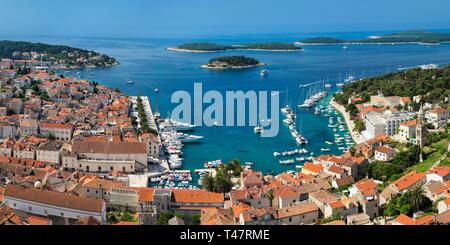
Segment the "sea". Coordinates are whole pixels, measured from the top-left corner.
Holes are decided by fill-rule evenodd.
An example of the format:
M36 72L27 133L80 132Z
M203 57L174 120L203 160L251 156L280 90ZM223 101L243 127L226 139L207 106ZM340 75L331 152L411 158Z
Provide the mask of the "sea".
M276 41L293 43L303 38L315 36L330 36L349 39L365 38L370 35L384 34L379 32L354 32L350 33L300 33L217 36L190 38L103 38L81 37L21 37L15 39L67 45L97 51L116 58L121 64L110 68L81 71L86 79L91 71L95 81L110 87L119 88L124 94L148 96L152 104L153 110L159 111L162 117L167 117L178 104L171 103L172 94L180 90L193 93L194 83L202 83L204 92L214 90L224 93L228 91L280 91L280 106L287 104L294 108L303 101L307 94L301 85L324 81L330 82L334 86L328 91L329 96L320 102L325 108L329 102L332 94L338 90L337 84L351 74L358 79L394 72L401 67L410 67L432 63L443 65L450 63L450 44L434 45L403 44L391 45L347 45L347 50L341 45L324 45L304 46L304 51L298 52L228 51L223 53L182 53L166 51L166 48L193 42L209 42L225 44L239 44ZM252 127L199 127L192 134L205 137L199 144L186 144L184 148L184 170L201 169L206 161L218 160L227 161L237 159L243 162L254 162L253 169L275 174L294 169L299 163L285 165L279 164L280 160L293 159L297 157L277 158L272 153L304 148L310 152L306 155L342 154L337 145L327 145L325 141L334 142L335 133L328 125L329 119L323 115L316 116L313 109L297 109L297 128L310 142L305 146L297 145L288 128L281 123L279 135L272 138L263 138L255 134ZM255 58L268 65L263 68L269 70L269 75L265 77L260 76L261 67L251 69L230 71L212 71L199 68L211 58L230 55L243 55ZM136 82L134 85L126 85L129 80ZM330 152L322 152L321 148L329 148ZM77 71L73 71L67 75L75 76ZM280 121L285 118L280 112Z

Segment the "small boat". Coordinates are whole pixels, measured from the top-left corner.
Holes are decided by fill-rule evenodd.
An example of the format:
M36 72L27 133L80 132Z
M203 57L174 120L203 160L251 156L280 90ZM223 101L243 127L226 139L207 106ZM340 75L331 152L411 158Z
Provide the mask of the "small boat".
M293 122L291 119L287 118L288 119L284 119L283 122L283 123L287 125L291 125Z
M155 93L159 93L159 89L155 89L154 91Z
M287 106L283 108L282 107L281 112L285 114L289 114L292 113L292 107L291 109L289 105L285 105Z
M126 84L131 85L135 84L135 82L130 80L131 81L127 81Z
M263 77L267 76L269 73L269 71L265 69L260 72L260 76Z
M349 48L347 46L343 46L343 50L347 50Z
M332 88L332 84L328 83L326 85L325 83L325 88Z
M317 117L318 116L321 114L321 110L318 108L316 108L314 113Z
M296 165L296 169L302 169L303 167L304 166L298 165Z
M322 153L323 152L327 152L331 150L327 148L326 148L321 148Z
M260 126L258 126L254 128L254 133L257 134L262 134L263 132L263 128Z
M333 145L333 143L329 141L325 141L325 143L329 145Z

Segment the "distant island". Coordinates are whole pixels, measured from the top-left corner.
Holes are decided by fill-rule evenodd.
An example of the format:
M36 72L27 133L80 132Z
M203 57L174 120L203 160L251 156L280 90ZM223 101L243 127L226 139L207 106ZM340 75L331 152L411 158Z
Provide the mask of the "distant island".
M119 64L117 60L109 56L92 51L60 45L52 45L41 43L35 43L19 41L0 41L0 58L5 59L10 59L12 64L31 66L37 66L52 69L74 69L87 68L108 67Z
M243 69L266 65L257 60L258 59L242 56L227 56L223 57L220 57L209 60L208 64L200 66L203 68L208 69L217 69L221 70L232 69Z
M387 35L377 36L371 36L367 39L361 40L343 40L330 37L317 37L300 40L297 44L301 45L322 44L340 44L344 43L351 44L380 44L403 43L433 44L437 44L446 42L450 42L450 33L424 32L426 31L407 31L403 32L400 32Z
M224 45L212 43L190 43L181 45L174 48L166 48L170 51L182 52L205 53L221 52L233 50L246 50L263 51L282 52L301 51L304 49L294 44L277 42L269 42L265 43L244 44L240 45Z

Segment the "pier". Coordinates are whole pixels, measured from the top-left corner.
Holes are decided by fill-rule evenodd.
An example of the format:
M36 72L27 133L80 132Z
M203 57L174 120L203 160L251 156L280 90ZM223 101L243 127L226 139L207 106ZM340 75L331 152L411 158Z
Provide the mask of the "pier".
M362 136L362 135L357 132L354 131L355 125L353 121L351 120L350 115L346 112L345 108L341 105L340 105L332 99L330 103L330 105L338 111L344 117L346 124L353 139L356 143L357 144L359 144L365 141L365 140Z

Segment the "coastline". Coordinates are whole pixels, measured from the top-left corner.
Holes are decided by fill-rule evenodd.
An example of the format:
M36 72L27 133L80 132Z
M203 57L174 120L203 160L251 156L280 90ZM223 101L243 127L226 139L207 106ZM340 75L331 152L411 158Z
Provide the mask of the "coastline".
M175 48L166 48L167 51L179 52L190 53L218 53L230 51L249 51L268 52L301 52L305 50L303 49L257 49L249 49L243 48L229 49L213 51L196 50L192 50Z
M363 143L365 140L360 134L354 131L355 126L354 122L350 119L350 115L346 112L344 107L333 100L335 99L333 98L330 103L330 105L334 108L344 117L346 124L347 128L348 128L351 135L353 139L356 143L357 144Z
M166 48L167 51L179 52L184 53L218 53L223 52L228 50L218 51L211 51L195 50L182 49L176 48Z
M307 43L297 42L294 44L304 46L308 46L335 45L409 45L413 44L422 45L433 45L450 44L450 41L446 42L433 43L413 42L381 42L377 43L375 42L371 43L359 42L342 42L322 43Z
M207 65L209 64L201 65L200 68L214 70L221 70L238 69L247 69L257 67L264 66L268 65L264 63L261 63L256 65L242 66L237 66L219 67L212 67Z

